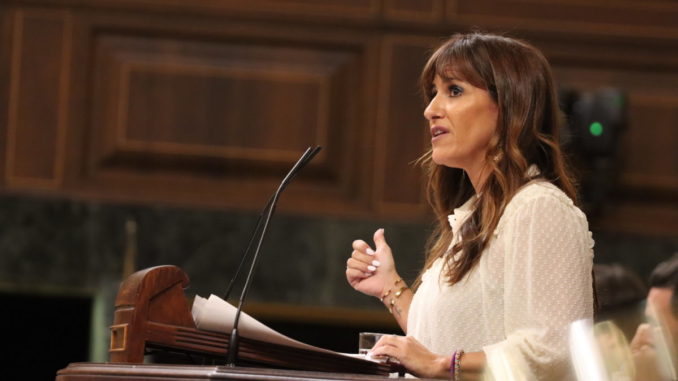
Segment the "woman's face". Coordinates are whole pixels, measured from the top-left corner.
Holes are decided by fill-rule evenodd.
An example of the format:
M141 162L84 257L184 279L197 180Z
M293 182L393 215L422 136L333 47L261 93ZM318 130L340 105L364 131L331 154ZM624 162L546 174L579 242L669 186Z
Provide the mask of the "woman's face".
M424 115L429 122L432 139L432 159L437 164L466 170L471 175L483 167L489 142L497 127L498 108L487 90L476 87L465 81L457 78L444 79L436 75L432 87L433 98L424 111Z

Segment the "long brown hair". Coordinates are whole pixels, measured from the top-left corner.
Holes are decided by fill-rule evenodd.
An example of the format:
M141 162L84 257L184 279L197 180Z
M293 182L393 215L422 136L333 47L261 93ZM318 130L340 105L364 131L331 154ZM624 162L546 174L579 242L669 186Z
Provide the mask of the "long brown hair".
M482 188L477 190L478 197L474 202L474 210L456 234L462 238L448 251L453 235L446 217L476 193L468 177L462 169L446 167L433 162L430 150L420 160L428 175L427 196L437 218L436 228L430 238L423 273L436 259L443 257L445 261L445 274L450 284L460 282L479 260L491 237L507 204L519 189L532 179L525 177L530 165L535 164L539 170L539 176L557 186L576 202L575 184L559 145L559 132L562 121L558 106L554 83L548 62L539 50L520 40L490 34L473 33L454 35L434 52L423 69L421 77L421 87L428 101L432 99L431 88L435 76L460 78L477 87L487 90L498 107L497 127L488 147L485 160L489 170L489 175ZM453 261L453 255L463 253L458 261Z

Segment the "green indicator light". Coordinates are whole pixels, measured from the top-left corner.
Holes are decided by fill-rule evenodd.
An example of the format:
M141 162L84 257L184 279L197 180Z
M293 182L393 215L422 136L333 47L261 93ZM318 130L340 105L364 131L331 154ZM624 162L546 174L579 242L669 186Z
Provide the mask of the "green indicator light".
M603 132L603 125L599 122L592 122L589 128L590 133L594 136L601 136Z

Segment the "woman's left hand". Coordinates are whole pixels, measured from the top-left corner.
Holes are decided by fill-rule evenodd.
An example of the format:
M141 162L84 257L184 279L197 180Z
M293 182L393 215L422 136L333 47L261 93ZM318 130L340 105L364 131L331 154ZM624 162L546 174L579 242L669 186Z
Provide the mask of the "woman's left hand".
M369 354L373 357L388 357L396 359L411 373L419 377L426 378L447 378L449 371L449 366L450 358L432 353L414 338L409 336L384 335L375 345Z

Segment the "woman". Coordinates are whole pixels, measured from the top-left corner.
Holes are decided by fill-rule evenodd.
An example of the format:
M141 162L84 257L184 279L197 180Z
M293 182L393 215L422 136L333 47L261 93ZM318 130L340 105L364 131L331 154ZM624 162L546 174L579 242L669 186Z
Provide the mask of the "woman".
M385 336L372 349L372 355L395 358L417 376L461 379L481 372L487 365L496 372L496 365L510 361L514 369L522 369L527 379L559 380L569 378L567 328L572 321L593 316L592 268L593 246L585 216L574 204L575 188L558 143L560 120L553 80L547 61L537 49L521 41L499 36L475 33L455 35L434 52L423 70L421 83L429 102L424 112L431 131L431 149L422 159L428 170L428 197L437 217L437 227L431 238L424 268L411 290L400 278L382 228L374 234L375 249L362 240L353 241L353 253L347 262L346 276L351 286L366 294L380 298L393 314L407 336Z

